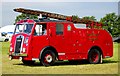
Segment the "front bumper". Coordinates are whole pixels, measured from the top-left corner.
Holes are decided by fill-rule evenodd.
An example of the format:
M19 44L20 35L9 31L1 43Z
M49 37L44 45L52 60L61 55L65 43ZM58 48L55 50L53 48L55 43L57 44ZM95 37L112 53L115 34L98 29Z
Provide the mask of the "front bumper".
M8 53L10 57L11 56L27 56L27 54L17 53Z
M21 62L24 56L25 58L27 55L27 54L15 53L8 53L9 55L9 60L15 59L19 59Z

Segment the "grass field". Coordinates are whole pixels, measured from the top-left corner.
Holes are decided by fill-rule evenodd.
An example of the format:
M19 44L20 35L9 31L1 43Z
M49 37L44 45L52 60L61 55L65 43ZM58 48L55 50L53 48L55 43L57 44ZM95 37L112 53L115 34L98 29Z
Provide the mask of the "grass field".
M2 45L2 50L0 49L0 54L1 52L2 51L2 69L0 67L0 70L2 70L2 75L3 74L118 74L118 44L116 43L114 43L114 54L112 58L105 59L103 60L103 64L88 64L87 62L87 64L83 62L81 63L70 64L70 63L66 61L64 62L56 63L54 66L46 67L43 66L37 62L33 65L31 66L25 65L21 62L19 60L15 60L9 61L7 53L8 53L9 43L10 42L0 42L1 47ZM1 61L0 63L1 66ZM0 59L1 60L1 57Z

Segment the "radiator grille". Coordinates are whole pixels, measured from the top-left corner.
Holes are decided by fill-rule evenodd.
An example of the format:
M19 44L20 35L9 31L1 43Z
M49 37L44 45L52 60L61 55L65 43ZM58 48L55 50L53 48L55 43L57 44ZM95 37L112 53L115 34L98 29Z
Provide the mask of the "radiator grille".
M21 47L22 47L22 43L23 37L22 36L18 36L16 39L15 52L16 53L20 53Z

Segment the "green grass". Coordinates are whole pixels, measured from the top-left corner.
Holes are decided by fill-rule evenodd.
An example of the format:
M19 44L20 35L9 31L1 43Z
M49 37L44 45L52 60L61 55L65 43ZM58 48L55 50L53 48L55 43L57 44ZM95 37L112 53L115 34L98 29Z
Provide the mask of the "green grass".
M0 76L2 73L2 43L0 43Z
M2 74L117 74L118 72L118 44L116 43L114 43L114 54L112 58L105 59L103 60L103 64L88 64L84 63L74 64L70 64L69 62L65 61L66 62L57 63L53 66L47 67L45 67L39 64L39 62L36 62L34 65L30 66L25 65L21 62L19 60L15 60L9 61L7 53L8 53L9 43L10 42L4 42L0 43L1 45L2 43L2 50L1 49L0 51L2 51L2 70Z

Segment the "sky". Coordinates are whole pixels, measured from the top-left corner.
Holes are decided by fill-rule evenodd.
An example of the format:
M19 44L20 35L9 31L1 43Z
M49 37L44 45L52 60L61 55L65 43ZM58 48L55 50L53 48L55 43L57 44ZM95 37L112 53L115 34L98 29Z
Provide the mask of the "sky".
M91 16L95 16L97 20L100 20L100 18L104 17L106 14L114 12L117 14L118 14L118 4L117 0L114 0L117 2L114 2L111 0L108 2L94 2L94 0L90 2L88 2L85 0L85 2L81 1L83 2L79 1L81 2L53 2L55 1L51 2L37 2L38 1L36 0L36 2L33 2L30 0L28 0L32 2L15 2L13 1L15 0L12 0L12 2L8 2L11 0L5 0L2 2L2 6L0 3L1 6L0 6L2 9L0 11L2 14L0 14L0 15L2 18L0 20L1 22L2 20L1 25L2 26L11 25L13 24L15 19L17 15L20 15L20 13L14 12L13 9L16 8L26 8L36 10L46 11L48 12L57 13L69 16L76 15L80 16L78 17ZM23 0L18 0L21 1ZM45 1L47 0L43 0Z
M27 2L118 2L120 0L0 0L3 2L24 2L22 1Z

